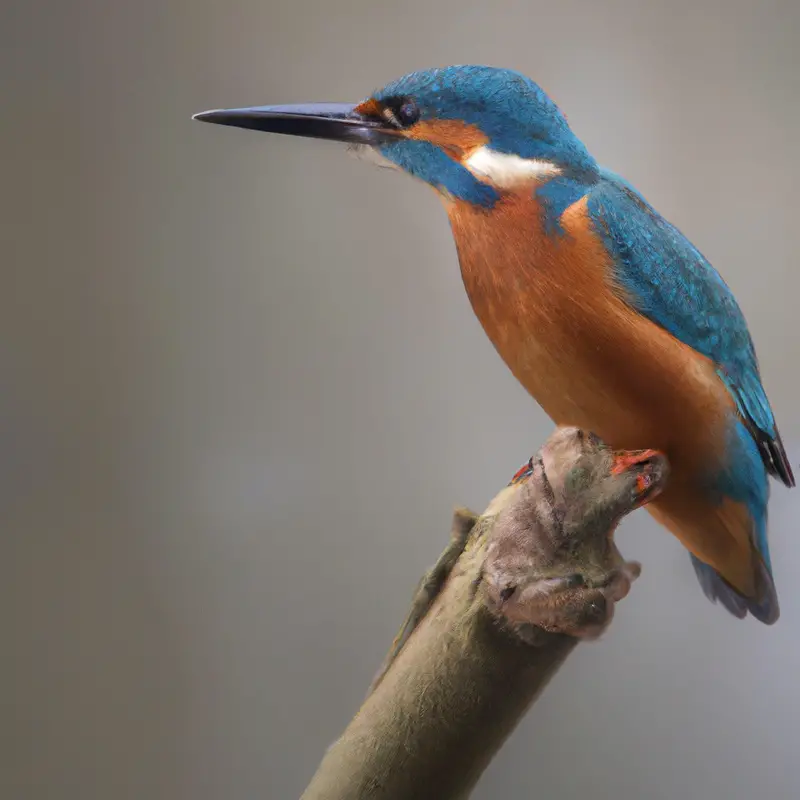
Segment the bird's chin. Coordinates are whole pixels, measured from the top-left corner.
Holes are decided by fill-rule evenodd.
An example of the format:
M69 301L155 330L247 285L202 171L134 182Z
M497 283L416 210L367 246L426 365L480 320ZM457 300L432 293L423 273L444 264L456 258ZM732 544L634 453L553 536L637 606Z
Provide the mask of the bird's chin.
M365 144L358 144L354 143L347 146L347 150L350 155L359 160L380 168L402 171L399 166L384 156L378 148Z

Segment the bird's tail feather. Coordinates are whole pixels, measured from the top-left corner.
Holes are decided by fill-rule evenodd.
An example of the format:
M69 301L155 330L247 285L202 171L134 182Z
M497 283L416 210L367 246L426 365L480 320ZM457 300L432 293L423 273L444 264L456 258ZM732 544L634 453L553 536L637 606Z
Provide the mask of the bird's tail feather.
M712 567L704 563L691 553L690 556L696 575L706 597L713 602L719 601L729 612L738 618L744 618L748 612L759 621L768 625L774 624L780 616L780 610L775 585L770 571L766 564L755 552L754 557L759 572L756 582L759 592L759 599L745 597L738 592Z

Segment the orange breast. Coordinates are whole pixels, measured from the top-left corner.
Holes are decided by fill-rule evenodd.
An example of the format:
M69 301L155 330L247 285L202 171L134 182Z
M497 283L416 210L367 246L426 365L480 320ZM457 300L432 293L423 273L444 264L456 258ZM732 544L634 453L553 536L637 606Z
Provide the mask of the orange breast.
M702 491L699 481L720 463L733 402L710 361L631 309L613 281L608 253L592 229L584 199L567 209L562 218L563 236L546 236L532 190L522 192L505 196L490 213L459 202L446 205L458 251L464 283L474 311L500 355L516 377L556 423L589 428L615 448L658 448L669 455L673 475L666 493L652 505L652 513L680 539L689 550L714 566L745 594L752 590L752 565L750 561L750 521L739 506L716 506Z

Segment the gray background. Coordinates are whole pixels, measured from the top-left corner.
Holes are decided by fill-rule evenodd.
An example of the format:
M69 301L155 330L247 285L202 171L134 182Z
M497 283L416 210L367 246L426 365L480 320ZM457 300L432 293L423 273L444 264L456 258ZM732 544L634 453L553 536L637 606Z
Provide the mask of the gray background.
M717 264L741 300L760 353L765 380L795 466L800 459L796 329L800 6L795 2L422 2L203 0L12 3L1 10L3 286L0 319L0 632L0 795L4 798L290 798L299 795L325 749L353 713L403 614L414 582L443 546L453 505L483 506L552 428L496 356L467 305L445 216L433 192L404 176L359 162L336 145L193 124L190 114L213 106L307 100L355 100L411 69L451 63L488 63L522 69L551 93L596 157L631 180ZM476 797L783 799L800 796L797 749L800 595L793 579L800 571L799 494L775 486L770 526L783 617L774 629L735 620L704 600L682 547L641 512L628 520L619 536L625 555L644 561L644 574L603 641L579 649L486 774Z

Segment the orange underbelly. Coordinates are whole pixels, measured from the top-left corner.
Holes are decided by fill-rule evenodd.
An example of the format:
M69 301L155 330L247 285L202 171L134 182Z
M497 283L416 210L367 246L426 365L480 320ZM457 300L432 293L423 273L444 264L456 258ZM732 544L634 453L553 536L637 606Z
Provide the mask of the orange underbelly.
M666 491L647 507L651 514L677 537L689 551L713 566L745 595L753 592L751 555L751 521L744 506L730 502L720 505L717 498L707 493L708 479L721 468L732 406L731 399L709 363L664 333L645 332L659 356L657 361L641 352L641 339L620 337L598 343L579 328L539 328L537 345L532 346L528 326L517 329L520 345L512 345L514 328L498 349L513 373L557 425L574 425L590 430L614 448L637 449L655 448L668 454L673 472Z
M611 446L625 449L656 448L668 454L673 473L665 493L651 505L651 512L698 557L715 567L742 592L752 591L752 566L750 560L750 520L739 506L722 506L702 488L724 460L726 435L734 405L710 361L634 311L609 280L608 256L597 239L588 233L584 206L580 203L568 210L562 221L568 235L554 239L537 232L529 197L509 201L504 207L477 218L471 209L449 209L465 285L474 311L491 341L514 375L558 425L575 425L593 431Z
M645 319L629 320L627 311L613 325L610 320L611 310L600 320L587 314L580 323L565 315L558 319L541 319L532 314L514 324L508 325L500 336L489 320L485 326L499 353L516 377L556 423L588 427L615 448L658 448L668 453L677 465L699 469L708 468L718 455L721 431L728 423L732 403L712 364Z

